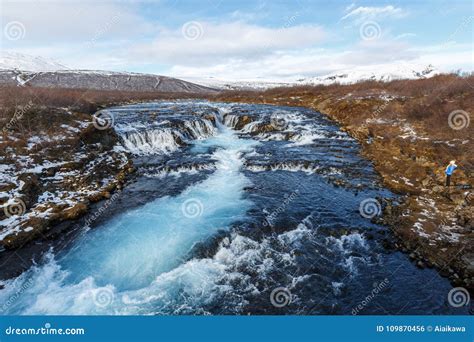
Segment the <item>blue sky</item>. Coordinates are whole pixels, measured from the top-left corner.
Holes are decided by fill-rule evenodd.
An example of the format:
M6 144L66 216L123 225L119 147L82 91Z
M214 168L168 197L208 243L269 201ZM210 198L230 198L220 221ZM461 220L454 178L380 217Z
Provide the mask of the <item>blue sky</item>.
M202 0L198 1L171 0L145 1L136 0L60 1L1 0L2 50L52 58L71 68L145 72L184 77L214 77L226 79L280 79L321 75L358 68L389 68L431 64L443 71L462 70L473 70L473 43L474 1L316 1L311 0L249 1Z

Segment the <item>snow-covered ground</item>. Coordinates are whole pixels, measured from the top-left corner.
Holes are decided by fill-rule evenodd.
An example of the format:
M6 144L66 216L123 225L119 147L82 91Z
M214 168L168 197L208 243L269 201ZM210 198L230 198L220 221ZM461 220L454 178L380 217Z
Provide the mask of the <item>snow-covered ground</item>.
M36 72L43 71L50 71L67 70L67 67L55 61L50 59L37 56L33 56L14 52L2 51L0 54L0 69L7 70L16 69L26 71L32 71Z
M55 129L47 132L39 128L30 132L27 138L18 130L5 131L0 138L0 143L5 151L0 157L0 251L13 240L15 244L27 242L30 236L40 233L48 220L65 218L93 198L99 198L116 188L118 174L125 168L129 160L125 153L98 143L86 142L81 135L91 130L98 136L101 132L96 133L92 121L63 109L47 109L36 114L46 120L45 116L53 112L57 116L62 116L62 120L69 123L58 124Z

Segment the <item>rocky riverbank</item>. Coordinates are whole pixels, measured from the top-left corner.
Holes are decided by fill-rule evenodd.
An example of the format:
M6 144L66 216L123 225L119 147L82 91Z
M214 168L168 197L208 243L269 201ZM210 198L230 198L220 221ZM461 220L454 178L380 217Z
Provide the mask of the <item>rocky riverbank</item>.
M472 188L474 181L474 156L473 126L469 124L470 116L474 111L473 77L463 78L449 75L427 80L407 81L397 81L389 83L366 82L357 85L320 87L282 88L259 92L229 92L217 96L212 100L235 102L245 102L308 107L323 113L336 122L362 145L362 154L373 161L375 167L383 179L384 185L401 196L396 203L379 198L384 213L377 220L388 225L399 239L398 247L409 254L418 267L436 267L442 275L449 277L456 286L464 286L472 292L474 288L474 194ZM450 159L456 159L459 167L454 176L454 185L449 188L444 187L444 169Z
M92 116L84 113L74 112L64 108L40 107L32 105L19 107L17 111L22 111L15 121L6 125L0 140L2 173L0 187L0 203L3 208L0 213L0 245L2 249L10 250L19 248L31 241L45 236L50 228L64 221L76 219L86 213L90 204L109 198L114 191L121 189L128 174L134 171L127 153L116 149L118 138L112 128L105 128L98 126Z
M227 92L209 97L214 101L258 103L307 107L324 113L360 142L364 156L372 160L386 187L401 196L396 202L379 199L384 214L375 219L390 226L399 240L398 247L409 254L418 267L435 267L455 284L473 290L474 283L473 200L474 163L473 128L469 120L474 110L473 77L464 78L447 75L426 80L398 81L388 83L366 82L354 85L342 86L283 88L259 92ZM126 152L115 148L118 137L112 128L96 129L91 116L100 105L157 99L160 95L148 93L111 93L13 88L1 97L2 116L1 155L2 177L0 187L0 202L4 209L0 214L1 225L1 248L14 251L26 244L39 239L53 227L70 222L86 213L89 207L98 201L111 197L113 192L122 187L133 168ZM456 159L459 165L450 188L444 188L444 167L452 159ZM251 122L253 118L243 115L235 125L236 130ZM272 124L255 127L257 132L272 129ZM8 103L14 98L14 106Z
M95 120L93 114L103 108L121 104L177 98L192 98L199 95L191 93L171 93L128 91L104 91L77 89L54 89L23 86L3 86L0 90L0 171L0 251L1 279L14 277L29 267L50 248L52 241L62 244L59 240L74 235L80 227L88 226L110 201L114 201L134 172L130 154L120 146L119 138L107 115Z

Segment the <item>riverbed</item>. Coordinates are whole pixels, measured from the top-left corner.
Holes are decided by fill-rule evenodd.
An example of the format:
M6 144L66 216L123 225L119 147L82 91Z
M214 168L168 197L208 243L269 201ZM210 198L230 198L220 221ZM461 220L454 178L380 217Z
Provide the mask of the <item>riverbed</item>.
M389 228L376 224L373 219L381 214L383 198L396 198L381 183L370 162L361 157L358 143L318 112L302 108L241 104L219 104L202 101L172 101L123 106L108 109L107 113L114 118L114 128L122 139L118 150L132 153L137 172L135 179L108 204L105 211L60 248L52 245L41 261L18 277L4 282L0 295L3 314L131 314L148 315L183 314L463 314L465 309L450 306L447 299L452 286L433 269L419 269L402 253L390 248L393 237Z

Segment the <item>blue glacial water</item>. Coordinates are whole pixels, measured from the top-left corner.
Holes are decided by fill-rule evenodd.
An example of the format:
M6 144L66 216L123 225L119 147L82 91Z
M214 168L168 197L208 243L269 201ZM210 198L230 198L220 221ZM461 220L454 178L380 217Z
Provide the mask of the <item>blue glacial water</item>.
M382 188L371 164L360 156L357 143L318 113L308 109L239 104L217 104L195 101L176 101L124 106L110 109L122 141L120 148L130 152L138 169L136 178L107 209L105 216L81 232L64 248L53 248L36 265L16 278L3 282L4 289L0 291L1 312L5 314L393 314L463 314L465 309L448 306L447 296L452 286L432 269L417 269L405 255L388 247L392 237L389 229L374 223L360 212L360 204L367 199L379 205L381 197L392 197L391 193Z

